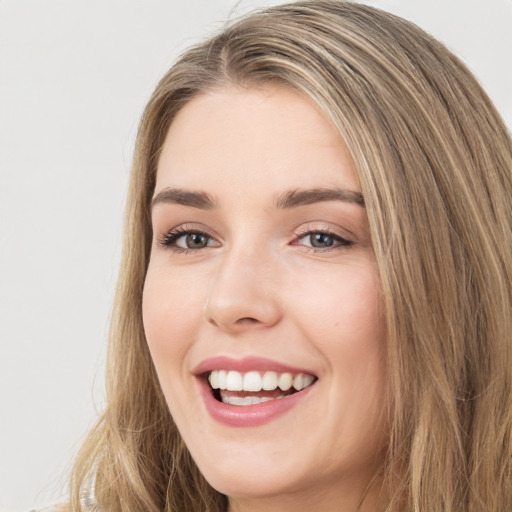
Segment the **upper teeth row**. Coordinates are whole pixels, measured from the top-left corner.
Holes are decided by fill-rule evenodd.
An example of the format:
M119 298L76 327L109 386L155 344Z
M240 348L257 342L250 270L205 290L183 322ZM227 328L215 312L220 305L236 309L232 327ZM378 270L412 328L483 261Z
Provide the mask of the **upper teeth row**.
M287 391L293 386L295 390L299 391L312 384L314 378L312 375L300 373L293 375L290 373L279 373L272 371L268 371L261 374L257 371L250 371L246 373L241 373L237 371L214 370L209 374L208 379L213 389L217 389L235 391L246 391L257 392L262 390L274 390L279 387L282 391Z

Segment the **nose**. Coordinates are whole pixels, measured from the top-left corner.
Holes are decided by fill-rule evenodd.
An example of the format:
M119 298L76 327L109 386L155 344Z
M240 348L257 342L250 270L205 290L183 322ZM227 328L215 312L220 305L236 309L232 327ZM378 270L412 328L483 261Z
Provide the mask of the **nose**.
M268 256L258 255L254 252L234 251L227 254L218 269L204 307L204 317L207 322L224 331L234 333L241 332L247 329L271 327L278 323L281 317L281 309L279 301L275 265Z

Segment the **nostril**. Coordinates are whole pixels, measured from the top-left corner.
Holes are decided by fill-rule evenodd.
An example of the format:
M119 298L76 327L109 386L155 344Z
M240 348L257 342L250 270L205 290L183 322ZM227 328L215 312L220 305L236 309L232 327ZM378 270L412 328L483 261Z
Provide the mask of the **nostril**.
M246 317L239 319L235 322L238 324L248 324L259 323L257 319L250 317Z

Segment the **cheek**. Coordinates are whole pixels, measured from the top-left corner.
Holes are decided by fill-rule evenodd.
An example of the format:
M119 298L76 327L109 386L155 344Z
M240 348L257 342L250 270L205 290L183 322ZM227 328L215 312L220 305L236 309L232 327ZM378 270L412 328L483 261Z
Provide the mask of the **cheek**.
M334 384L332 388L333 400L338 400L342 394L347 404L346 414L351 410L356 418L365 404L378 410L383 402L387 383L386 344L385 326L380 297L380 290L377 274L372 264L343 269L336 275L331 274L328 280L318 275L302 281L303 288L297 293L297 297L310 297L310 300L301 299L298 315L304 333L327 363Z
M384 336L384 327L380 299L380 294L377 276L372 264L352 268L348 267L336 273L312 274L301 280L301 286L295 294L301 311L299 315L304 319L303 325L310 331L310 335L316 339L316 343L330 352L352 346L353 350L374 349L382 345L381 341Z
M162 378L160 368L170 369L182 362L191 340L195 338L195 331L200 322L202 301L198 289L182 283L179 276L167 271L162 271L150 265L144 286L142 311L145 334L154 363L160 378Z

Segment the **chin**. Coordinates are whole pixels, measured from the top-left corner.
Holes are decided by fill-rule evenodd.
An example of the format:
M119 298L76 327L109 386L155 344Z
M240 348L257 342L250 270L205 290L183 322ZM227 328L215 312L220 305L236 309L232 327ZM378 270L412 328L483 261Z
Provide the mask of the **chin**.
M274 472L267 472L262 469L245 467L243 471L228 471L224 468L217 468L212 471L202 472L209 484L216 490L221 493L230 497L239 498L254 498L252 499L265 498L285 494L294 493L303 487L301 477L294 477L281 468L274 468Z

